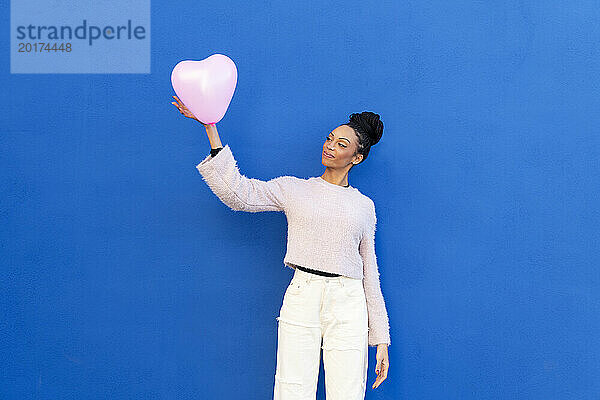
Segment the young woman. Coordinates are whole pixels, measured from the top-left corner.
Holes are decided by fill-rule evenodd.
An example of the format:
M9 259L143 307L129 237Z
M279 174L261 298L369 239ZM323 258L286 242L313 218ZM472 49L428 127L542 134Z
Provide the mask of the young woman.
M384 127L378 115L371 112L351 114L349 121L327 134L323 147L322 162L326 168L322 176L305 179L292 176L283 176L266 181L246 177L241 174L229 145L222 146L215 124L204 124L211 144L211 153L195 167L218 198L233 210L250 212L281 211L285 213L288 223L287 248L284 264L295 271L286 291L277 321L278 325L277 366L275 375L274 400L315 399L322 348L325 374L326 399L331 400L364 400L368 366L368 346L377 346L376 379L372 387L376 388L386 379L389 366L388 347L391 343L387 310L381 290L375 248L376 215L374 201L347 183L349 170L366 159L372 146L380 140ZM185 117L196 119L177 97L173 96L178 101L173 103Z

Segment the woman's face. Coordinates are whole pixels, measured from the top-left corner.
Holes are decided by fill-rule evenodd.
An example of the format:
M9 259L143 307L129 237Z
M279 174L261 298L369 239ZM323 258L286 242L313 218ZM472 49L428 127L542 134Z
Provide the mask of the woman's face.
M358 147L358 138L354 130L350 127L346 125L341 125L327 135L323 147L322 158L322 162L326 167L341 168L348 166L348 165L353 162L359 163L363 156L357 153Z

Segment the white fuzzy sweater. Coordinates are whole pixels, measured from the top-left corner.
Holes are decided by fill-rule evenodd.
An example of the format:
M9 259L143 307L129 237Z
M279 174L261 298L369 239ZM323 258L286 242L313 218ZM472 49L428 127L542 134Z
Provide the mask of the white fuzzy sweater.
M352 186L346 187L330 183L319 177L304 179L291 176L282 176L266 181L246 177L241 174L229 145L225 145L221 151L213 157L209 155L196 166L203 179L222 202L233 210L250 212L271 211L280 211L285 213L288 223L287 248L283 263L293 269L297 265L363 280L366 297L369 320L369 346L375 346L381 343L391 344L388 315L381 289L375 247L376 215L374 201Z

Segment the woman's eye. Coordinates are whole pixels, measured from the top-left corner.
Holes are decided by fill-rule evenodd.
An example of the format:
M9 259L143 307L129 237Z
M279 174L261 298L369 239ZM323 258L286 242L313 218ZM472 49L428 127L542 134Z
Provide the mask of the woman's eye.
M341 144L339 145L344 148L348 146Z

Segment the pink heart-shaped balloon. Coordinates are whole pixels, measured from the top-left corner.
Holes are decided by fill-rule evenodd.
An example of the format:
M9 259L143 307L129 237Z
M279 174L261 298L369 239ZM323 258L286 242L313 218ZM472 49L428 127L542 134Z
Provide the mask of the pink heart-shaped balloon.
M213 124L219 122L223 117L227 110L234 93L237 81L237 69L234 62L227 56L220 54L214 54L201 61L186 60L179 62L174 68L171 75L172 86L180 100L194 115L197 119L205 124Z

